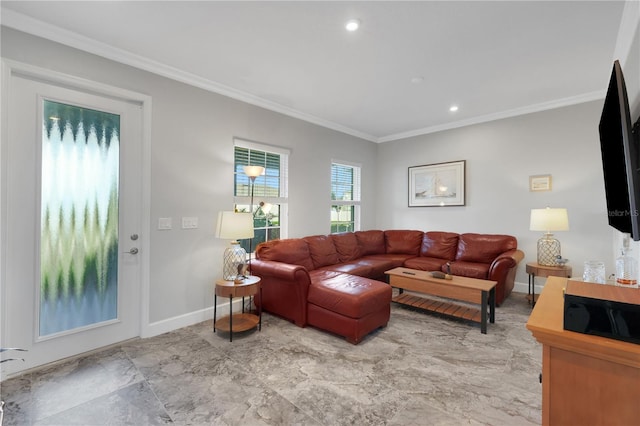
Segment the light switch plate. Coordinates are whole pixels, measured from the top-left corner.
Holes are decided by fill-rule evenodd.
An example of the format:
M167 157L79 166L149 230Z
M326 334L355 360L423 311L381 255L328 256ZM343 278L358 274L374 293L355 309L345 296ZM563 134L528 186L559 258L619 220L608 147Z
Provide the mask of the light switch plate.
M198 228L198 218L196 217L182 217L182 229L194 229Z
M161 230L171 230L172 228L172 218L168 217L169 218L165 217L163 218L159 218L158 221L158 229Z

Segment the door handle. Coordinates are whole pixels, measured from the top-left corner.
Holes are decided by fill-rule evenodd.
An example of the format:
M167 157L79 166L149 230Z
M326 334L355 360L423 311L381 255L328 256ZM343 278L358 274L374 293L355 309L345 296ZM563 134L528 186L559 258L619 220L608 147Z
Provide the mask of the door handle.
M126 253L134 255L138 253L138 249L134 247L132 248L128 251L122 252L125 253Z

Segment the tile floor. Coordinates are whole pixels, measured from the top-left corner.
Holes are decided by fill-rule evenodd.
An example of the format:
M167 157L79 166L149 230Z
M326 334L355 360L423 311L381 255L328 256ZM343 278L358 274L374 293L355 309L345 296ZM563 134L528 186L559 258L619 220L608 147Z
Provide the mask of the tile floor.
M486 335L480 334L479 325L422 313L393 305L389 326L372 334L356 347L341 338L312 328L301 328L265 313L262 330L238 334L230 344L227 334L213 334L210 321L151 338L134 340L102 351L53 364L1 383L0 395L6 401L4 425L442 425L532 425L541 423L541 386L538 381L541 364L541 347L524 327L531 310L522 294L513 294L497 311L496 324L490 324Z

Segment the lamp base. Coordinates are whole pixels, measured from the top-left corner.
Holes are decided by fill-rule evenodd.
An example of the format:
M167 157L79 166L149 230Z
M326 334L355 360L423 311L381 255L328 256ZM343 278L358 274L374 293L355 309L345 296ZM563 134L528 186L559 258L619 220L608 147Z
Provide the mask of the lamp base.
M557 266L557 260L558 256L561 256L561 248L560 243L557 239L553 238L553 234L548 233L538 240L537 245L537 263L541 265L548 266Z
M240 276L242 276L244 271L246 270L246 252L237 241L232 241L231 246L225 249L223 257L223 279L229 281L233 281Z

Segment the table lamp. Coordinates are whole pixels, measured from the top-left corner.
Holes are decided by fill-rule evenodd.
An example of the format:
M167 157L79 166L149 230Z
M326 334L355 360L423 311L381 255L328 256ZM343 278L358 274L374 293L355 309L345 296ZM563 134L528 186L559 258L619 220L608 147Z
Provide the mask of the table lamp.
M568 216L566 208L547 208L541 209L532 209L530 219L530 230L535 231L545 231L544 236L537 241L537 263L541 265L550 266L557 266L556 260L561 254L561 249L560 242L553 237L552 231L564 231L569 230Z
M238 213L231 211L220 211L218 217L215 235L218 238L231 240L230 246L225 249L223 257L223 280L234 280L243 275L243 270L246 264L247 257L247 253L240 245L238 241L240 239L254 238L254 234L253 219L251 213Z

